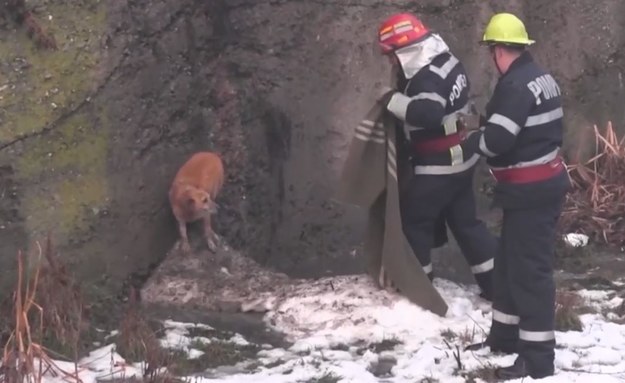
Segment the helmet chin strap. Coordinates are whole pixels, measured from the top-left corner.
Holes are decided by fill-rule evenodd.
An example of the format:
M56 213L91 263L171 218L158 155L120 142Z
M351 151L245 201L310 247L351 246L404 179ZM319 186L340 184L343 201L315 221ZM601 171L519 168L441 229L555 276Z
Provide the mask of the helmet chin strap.
M396 82L396 81L401 73L402 72L401 65L395 54L393 54L391 70L390 76L391 80L392 83Z
M497 60L497 56L495 51L493 48L492 56L494 63L500 75L504 74L500 67Z
M400 62L396 57L393 58L390 75L390 80L391 86L395 88L400 91L402 91L406 85L407 80Z

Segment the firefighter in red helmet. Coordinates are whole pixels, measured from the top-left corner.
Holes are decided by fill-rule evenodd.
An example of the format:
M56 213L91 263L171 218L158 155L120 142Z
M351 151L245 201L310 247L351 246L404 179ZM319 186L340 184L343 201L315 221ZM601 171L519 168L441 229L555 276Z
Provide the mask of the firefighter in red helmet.
M383 54L391 54L395 51L405 46L418 43L422 41L432 34L429 31L418 18L411 14L402 13L393 15L384 21L381 26L379 32L379 44Z
M404 232L414 252L431 280L434 276L431 260L431 250L440 244L435 239L440 237L439 228L446 234L446 226L450 229L471 269L484 298L491 300L493 260L497 247L497 240L477 217L473 188L473 175L480 156L475 152L463 151L460 145L462 132L459 117L469 113L469 80L463 66L439 35L431 31L414 15L402 13L389 17L380 25L378 40L383 54L392 57L393 65L399 66L396 91L392 96L386 107L398 120L399 137L404 136L410 164L415 172L400 195L402 221Z

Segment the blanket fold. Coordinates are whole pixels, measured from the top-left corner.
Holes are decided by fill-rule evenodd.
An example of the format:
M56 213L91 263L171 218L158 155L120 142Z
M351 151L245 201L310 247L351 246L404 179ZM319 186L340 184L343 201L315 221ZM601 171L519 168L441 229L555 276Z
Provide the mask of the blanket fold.
M356 128L335 197L338 201L359 206L368 210L368 220L364 247L368 273L385 289L388 280L405 296L414 303L440 316L445 316L448 306L428 278L411 248L403 232L399 205L400 186L413 175L409 162L403 156L398 157L396 130L394 120L384 107L392 92L388 92L379 98ZM442 220L444 238L437 238L437 243L446 242L446 227Z

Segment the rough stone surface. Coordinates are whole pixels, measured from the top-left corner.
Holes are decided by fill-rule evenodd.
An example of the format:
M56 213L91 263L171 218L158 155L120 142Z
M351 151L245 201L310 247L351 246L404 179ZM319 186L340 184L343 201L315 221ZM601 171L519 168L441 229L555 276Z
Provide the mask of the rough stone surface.
M10 276L17 249L27 247L51 229L64 255L76 265L78 274L101 294L114 294L163 259L178 235L165 195L175 171L194 150L216 150L224 156L227 178L215 227L236 251L296 277L362 271L359 248L364 220L363 212L334 203L331 198L354 127L374 99L388 66L375 47L375 30L381 18L399 10L414 11L442 35L468 68L477 107L482 108L496 79L489 55L476 44L491 13L511 9L527 22L530 35L538 41L533 51L538 61L551 68L565 94L568 145L583 127L612 118L618 126L624 118L623 87L625 4L620 0L486 1L469 0L417 1L346 0L342 1L170 0L60 1L33 0L28 2L59 42L58 52L37 52L23 30L4 18L0 24L0 116L0 270ZM452 245L440 263L461 271L465 266ZM4 276L0 282L2 288L12 280Z
M271 297L275 295L279 289L284 289L296 282L286 275L263 268L253 260L227 248L219 248L215 255L196 246L196 251L185 256L174 248L141 289L141 301L152 306L169 306L178 310L185 308L195 308L210 312L236 313L241 312L265 312L272 308L274 303Z

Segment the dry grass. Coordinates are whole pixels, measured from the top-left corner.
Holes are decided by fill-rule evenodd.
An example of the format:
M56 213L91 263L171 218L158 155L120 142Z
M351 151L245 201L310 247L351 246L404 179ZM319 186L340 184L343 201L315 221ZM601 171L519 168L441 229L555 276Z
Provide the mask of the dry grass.
M458 333L450 329L446 329L441 332L441 336L444 340L449 342L457 340L462 347L466 346L475 342L475 339L478 334L478 330L474 325L472 328L466 327L462 332Z
M559 291L556 294L555 325L555 329L558 331L582 331L583 327L579 317L582 312L587 309L580 296L573 292Z
M496 376L495 372L497 367L489 363L475 370L469 371L462 375L464 378L466 383L474 383L478 381L483 381L488 383L501 381Z
M402 343L398 338L393 337L387 338L381 341L372 343L368 346L369 350L370 350L376 353L380 353L386 351L390 351L394 350L396 346L402 344Z
M181 381L175 376L199 373L207 369L225 365L233 365L244 360L255 356L259 349L257 345L249 345L241 346L231 343L214 339L209 343L198 341L193 342L188 346L203 353L195 359L189 359L185 350L170 350L163 348L157 336L160 329L156 329L148 323L136 296L136 292L131 290L125 314L120 324L120 330L117 340L117 351L126 361L142 363L143 383L157 383L176 382ZM203 329L189 329L189 335L211 337L215 334L210 331ZM125 366L119 366L120 371L115 371L110 375L116 374L122 370Z
M432 377L425 377L418 381L417 383L440 383L440 380L437 379Z
M616 308L615 313L617 315L620 317L625 317L625 298L622 303Z
M43 329L42 339L53 339L61 348L72 352L71 356L75 361L78 356L78 345L83 329L85 329L82 293L79 285L69 272L66 266L55 253L50 236L47 236L44 257L46 264L42 266L41 275L38 287L38 301L42 311L42 317L35 320L39 328Z
M459 339L462 345L466 346L471 344L475 342L475 339L478 334L482 332L483 331L478 331L474 325L470 330L467 326L463 332L459 334Z
M577 163L568 166L568 170L573 186L572 192L568 194L564 210L560 222L560 229L566 232L576 232L585 234L596 241L621 246L625 243L625 137L618 138L610 121L604 133L600 132L596 125L593 128L595 147L595 156L584 162L579 162L579 152ZM586 137L582 134L580 138L580 151L581 144Z
M322 376L309 379L309 380L305 381L305 383L336 383L340 381L341 381L342 377L335 374L331 372L327 372L322 375Z
M625 324L625 295L624 297L622 291L619 297L624 299L620 304L614 307L604 307L601 312L604 317L609 320L613 323L620 324Z
M390 337L384 339L380 341L368 343L364 342L358 342L357 345L359 346L357 352L358 355L363 355L368 350L375 353L381 353L387 351L392 351L397 346L403 343L402 341L395 337ZM350 348L348 346L344 346L346 350ZM337 347L334 348L337 349Z
M172 381L175 379L162 369L168 367L171 361L169 353L162 348L155 332L148 324L140 309L135 290L131 289L126 312L120 324L120 331L117 343L118 351L126 360L138 362L143 362L143 377L146 382L159 382Z
M457 336L456 332L448 328L449 329L442 330L440 334L442 338L448 341L452 341L457 338Z
M2 359L2 368L0 372L0 381L10 383L41 382L45 374L62 379L69 382L80 382L77 371L69 372L59 368L49 356L50 351L43 346L38 339L44 332L44 319L47 312L36 302L37 292L41 290L40 286L43 251L38 242L37 244L38 252L31 272L28 273L25 263L24 254L20 251L17 256L17 282L13 297L13 309L12 328L4 347ZM47 256L51 251L50 241L48 240L45 252ZM38 326L33 327L31 323L37 322ZM26 264L30 263L26 258Z
M10 310L12 313L4 349L0 374L0 383L40 383L44 376L57 378L70 383L80 383L79 367L75 362L73 371L62 370L53 360L50 355L55 359L78 360L78 346L81 336L86 328L81 289L59 257L55 255L49 235L43 250L37 242L38 255L26 258L22 252L18 253L17 261L18 269L17 282ZM159 367L167 365L169 356L161 349L157 338L147 325L139 313L135 299L131 295L128 312L121 324L119 345L138 360L145 361L143 382L158 383L176 381ZM44 339L53 339L55 344L74 351L70 358L57 353L42 345ZM121 371L113 371L111 376ZM125 366L118 366L123 370Z
M0 304L8 319L0 322L0 332L4 346L0 368L0 383L39 383L46 377L70 383L81 383L79 373L81 368L75 361L71 371L62 370L53 360L77 361L79 346L89 327L86 322L88 302L84 301L81 289L60 257L56 256L49 235L44 248L36 243L37 254L29 257L20 252L17 256L17 278L16 287L11 300ZM257 346L239 346L226 342L213 341L209 344L197 344L197 348L203 352L200 358L189 360L185 352L167 350L162 347L157 335L159 330L150 326L142 310L135 291L131 290L124 316L119 325L120 331L116 340L117 350L128 362L140 362L142 366L142 377L123 377L127 366L119 363L113 364L109 375L100 377L101 381L122 382L170 383L182 381L173 375L177 371L184 375L190 371L201 372L207 368L235 363L254 356L259 351ZM65 356L46 347L51 341L55 350L60 347L70 351Z

